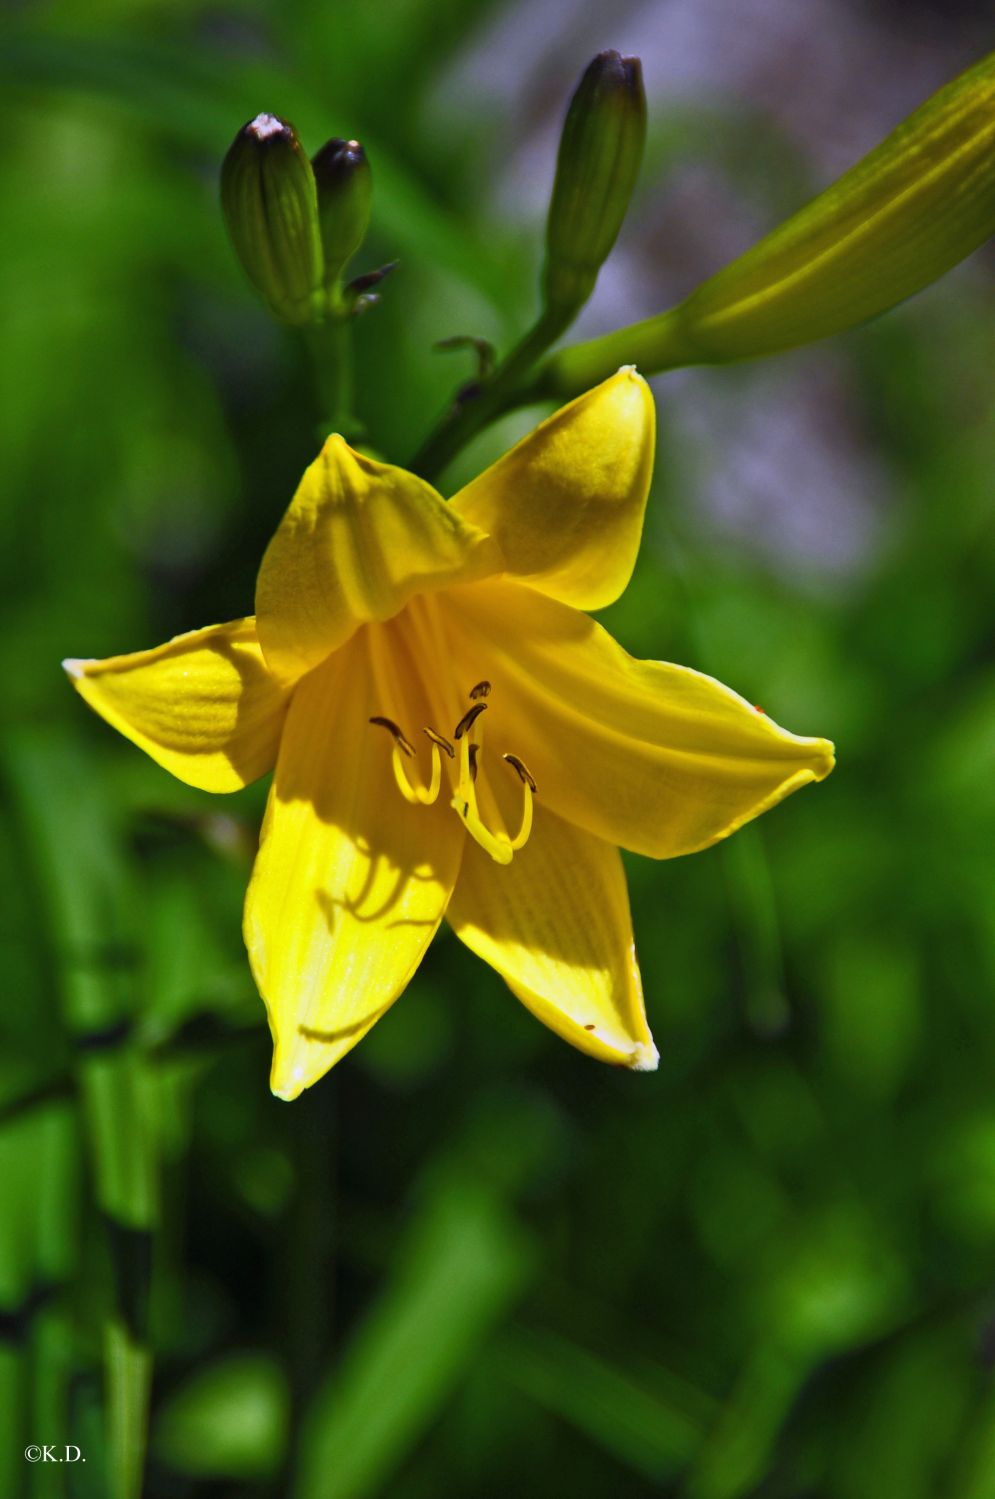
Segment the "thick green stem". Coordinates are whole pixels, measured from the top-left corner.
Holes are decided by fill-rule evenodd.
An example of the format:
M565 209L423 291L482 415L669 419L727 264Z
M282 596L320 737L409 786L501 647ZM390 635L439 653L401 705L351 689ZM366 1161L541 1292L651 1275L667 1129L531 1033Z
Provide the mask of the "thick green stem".
M538 368L528 381L524 381L508 391L504 410L541 401L563 402L582 394L613 374L623 365L635 365L643 375L651 375L701 362L701 355L692 345L685 332L680 307L669 313L651 318L589 341L560 350Z
M305 330L312 362L320 412L320 425L323 437L335 431L348 439L360 435L360 426L353 412L352 319L347 316L333 316L323 322L312 325Z
M532 328L513 349L477 393L453 406L429 436L411 462L412 469L430 479L435 478L472 439L501 413L522 403L513 396L536 362L574 319L577 309L546 309Z

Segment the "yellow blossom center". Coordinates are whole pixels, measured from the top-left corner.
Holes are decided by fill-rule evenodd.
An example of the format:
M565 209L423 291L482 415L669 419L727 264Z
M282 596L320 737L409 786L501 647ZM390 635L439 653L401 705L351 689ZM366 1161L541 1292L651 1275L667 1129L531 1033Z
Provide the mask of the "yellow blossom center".
M407 803L428 806L437 802L442 789L444 754L452 764L449 768L453 792L449 803L470 835L497 863L507 865L528 840L532 829L534 797L537 789L535 780L520 757L510 752L503 753L502 758L517 774L523 789L523 801L519 829L512 838L503 828L493 830L487 826L478 806L476 785L483 745L483 718L487 710L491 684L485 680L477 683L469 693L471 705L456 726L451 741L428 724L422 728L431 745L431 770L428 786L405 763L415 758L416 752L400 725L383 715L372 716L369 723L386 729L393 737L392 768L397 786Z

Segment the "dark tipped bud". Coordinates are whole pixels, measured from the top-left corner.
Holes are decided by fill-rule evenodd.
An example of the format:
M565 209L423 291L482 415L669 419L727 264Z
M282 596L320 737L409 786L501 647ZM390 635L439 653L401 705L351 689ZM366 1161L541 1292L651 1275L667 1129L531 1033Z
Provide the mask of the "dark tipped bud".
M274 115L261 114L241 128L225 158L221 175L221 203L230 239L245 272L273 315L288 324L305 325L320 313L322 301L323 263L315 183L312 168L292 126Z
M363 148L358 141L333 138L314 156L312 164L316 183L320 228L325 260L325 285L332 288L364 239L369 222L372 192L372 174Z
M586 301L621 228L640 166L646 131L646 104L639 58L622 58L617 51L605 51L594 58L583 75L571 101L563 129L548 220L543 290L549 308L576 310Z

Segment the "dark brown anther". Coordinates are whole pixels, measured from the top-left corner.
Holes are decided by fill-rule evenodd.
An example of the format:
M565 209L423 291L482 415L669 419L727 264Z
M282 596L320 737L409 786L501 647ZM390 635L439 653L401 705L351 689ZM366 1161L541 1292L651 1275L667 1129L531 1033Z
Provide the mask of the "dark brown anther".
M475 685L469 692L470 699L474 701L488 697L491 691L491 683L486 680L482 680Z
M376 715L369 719L370 723L387 729L394 739L399 748L410 757L414 757L416 751L397 724L386 716Z
M453 745L443 736L429 726L425 726L423 731L431 741L441 749L452 759L455 755L455 751Z
M468 710L454 730L454 738L458 741L470 730L478 717L486 710L487 706L486 702L477 702Z
M526 784L533 793L537 793L537 786L534 778L524 763L516 754L507 753L502 756L515 770L524 784Z
M468 767L471 781L475 782L478 768L477 763L477 758L480 747L477 743L471 743L468 748Z

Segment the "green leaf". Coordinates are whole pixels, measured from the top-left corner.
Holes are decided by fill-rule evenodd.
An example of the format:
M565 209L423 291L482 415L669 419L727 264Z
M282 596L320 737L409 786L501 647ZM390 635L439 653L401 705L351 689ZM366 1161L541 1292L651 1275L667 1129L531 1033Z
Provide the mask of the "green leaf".
M600 1359L573 1342L548 1333L524 1331L509 1338L501 1345L502 1365L507 1378L540 1405L562 1417L625 1466L651 1479L662 1480L677 1474L696 1452L714 1415L713 1401L668 1373L639 1378Z
M452 1393L479 1346L520 1289L528 1262L527 1248L520 1231L489 1190L467 1176L447 1174L421 1214L399 1256L395 1274L357 1332L341 1367L318 1391L306 1421L295 1499L357 1499L378 1493Z

